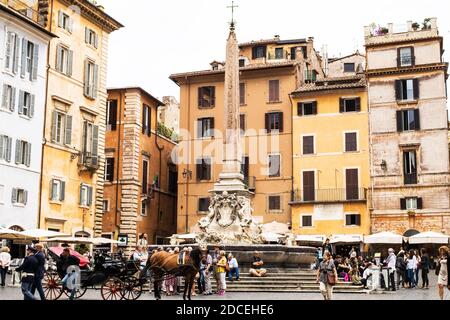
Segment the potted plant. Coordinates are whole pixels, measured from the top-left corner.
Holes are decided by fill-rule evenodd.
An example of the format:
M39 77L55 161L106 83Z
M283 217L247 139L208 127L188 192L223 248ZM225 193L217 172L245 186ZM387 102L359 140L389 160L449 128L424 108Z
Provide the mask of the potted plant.
M416 31L420 28L420 24L416 22L415 21L412 25L413 30Z
M432 18L426 18L425 20L424 18L423 26L422 30L427 30L431 29L431 23L430 25L431 19Z
M380 29L380 33L381 35L385 35L389 33L389 29L385 27L381 27Z

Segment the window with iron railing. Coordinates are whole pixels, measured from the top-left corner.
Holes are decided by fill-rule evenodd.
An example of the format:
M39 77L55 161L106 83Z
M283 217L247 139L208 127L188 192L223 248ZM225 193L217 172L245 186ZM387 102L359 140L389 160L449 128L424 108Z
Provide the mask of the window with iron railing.
M292 201L299 203L333 203L357 201L365 201L367 198L367 192L365 188L351 187L347 188L335 189L317 189L309 188L306 186L303 190L299 189L295 189L292 194Z

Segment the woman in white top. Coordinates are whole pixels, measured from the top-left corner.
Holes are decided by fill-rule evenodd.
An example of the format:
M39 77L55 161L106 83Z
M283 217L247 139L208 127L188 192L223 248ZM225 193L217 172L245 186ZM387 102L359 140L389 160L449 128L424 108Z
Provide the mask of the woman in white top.
M5 281L6 275L10 265L11 261L10 249L6 246L1 248L0 259L0 269L1 287L5 287Z
M415 276L415 285L417 288L419 281L419 271L421 263L421 258L418 250L415 250L416 263Z
M439 256L440 254L438 268L439 268L438 281L439 295L441 300L445 299L444 298L444 288L446 287L450 289L450 285L448 281L448 262L449 248L445 246L444 246L439 249Z
M407 283L409 284L409 288L414 288L415 286L415 281L414 277L415 275L415 271L417 268L417 258L416 258L414 250L410 250L409 253L407 260Z

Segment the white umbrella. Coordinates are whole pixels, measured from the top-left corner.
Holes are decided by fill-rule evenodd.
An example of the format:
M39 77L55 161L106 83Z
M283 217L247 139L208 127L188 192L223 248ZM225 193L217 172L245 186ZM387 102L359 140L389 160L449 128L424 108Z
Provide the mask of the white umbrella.
M9 229L0 227L0 239L6 239L10 240L15 239L23 239L30 238L25 236L20 232Z
M358 234L350 234L348 235L333 235L330 241L331 244L344 243L359 243L363 241L363 236Z
M323 244L325 241L327 237L324 235L297 235L296 240L297 242L312 243L316 243Z
M47 242L55 242L59 243L76 244L93 244L93 240L92 238L74 237L55 237L53 238L49 238L42 241Z
M120 244L120 242L115 240L106 238L99 237L97 238L93 238L93 244L97 245L104 244Z
M175 238L182 239L196 239L197 235L195 234L183 234L179 235L174 235L177 237Z
M409 237L409 243L412 244L448 244L449 242L449 236L446 235L441 233L433 232L425 232Z
M33 230L28 230L21 232L20 232L22 236L25 236L29 238L37 239L37 240L41 239L57 237L67 237L71 236L64 233L46 230L40 229L31 229Z
M403 236L390 232L382 232L380 233L379 233L367 236L364 237L364 243L367 244L402 244L404 239L403 240Z

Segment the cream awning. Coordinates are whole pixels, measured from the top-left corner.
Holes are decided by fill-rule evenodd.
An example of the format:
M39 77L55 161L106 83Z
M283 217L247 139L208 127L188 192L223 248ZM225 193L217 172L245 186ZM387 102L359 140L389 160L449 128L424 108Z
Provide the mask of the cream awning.
M404 240L403 236L390 232L383 232L379 233L367 236L364 237L364 243L367 244L402 244Z
M331 245L332 244L347 243L359 243L363 241L363 236L359 234L351 234L347 235L333 235L330 240Z
M448 244L449 242L449 236L446 235L441 233L433 232L425 232L409 237L409 243L412 244Z
M297 235L296 240L297 242L310 243L314 243L323 244L327 238L325 235Z

